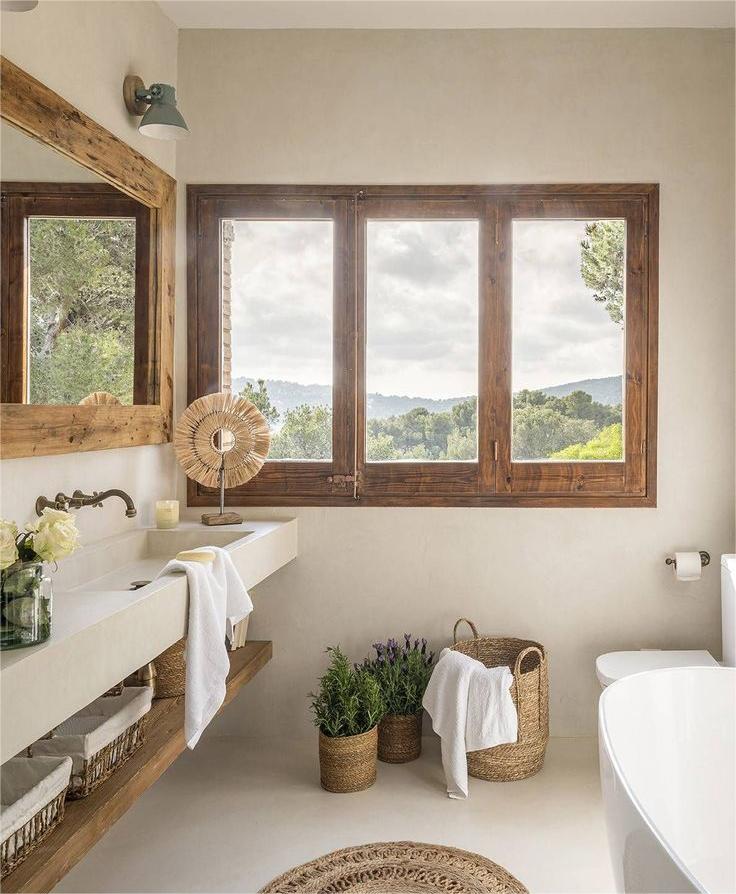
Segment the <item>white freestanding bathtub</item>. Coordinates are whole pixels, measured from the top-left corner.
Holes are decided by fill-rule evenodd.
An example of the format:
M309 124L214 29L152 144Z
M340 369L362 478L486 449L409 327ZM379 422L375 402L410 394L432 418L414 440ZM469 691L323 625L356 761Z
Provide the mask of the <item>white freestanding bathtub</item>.
M736 668L698 667L657 670L625 677L604 690L599 703L599 740L601 777L610 849L618 892L706 892L710 894L734 894L736 884Z

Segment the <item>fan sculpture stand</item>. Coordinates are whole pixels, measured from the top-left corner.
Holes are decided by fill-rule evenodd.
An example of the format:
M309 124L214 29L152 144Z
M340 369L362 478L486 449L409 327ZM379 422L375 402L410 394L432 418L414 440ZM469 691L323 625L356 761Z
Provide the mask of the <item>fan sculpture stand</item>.
M225 392L219 392L196 399L183 413L177 425L174 440L176 456L187 477L208 488L219 488L219 512L202 514L201 521L204 526L217 526L240 524L243 520L241 514L225 511L225 489L246 483L260 471L266 458L270 444L270 434L267 421L251 401Z
M202 514L201 519L202 524L209 526L216 526L238 524L242 523L243 519L241 515L235 512L225 512L225 496L224 473L224 457L223 459L219 474L220 502L220 509L219 513L208 513Z

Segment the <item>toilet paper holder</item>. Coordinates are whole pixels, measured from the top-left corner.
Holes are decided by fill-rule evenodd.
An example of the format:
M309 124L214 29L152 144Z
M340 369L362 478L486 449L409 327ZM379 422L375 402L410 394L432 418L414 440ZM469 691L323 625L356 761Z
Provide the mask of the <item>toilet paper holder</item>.
M711 557L709 553L704 550L700 550L699 553L702 567L705 567L709 565L711 561ZM676 566L676 559L673 557L667 557L665 560L665 564L669 566Z

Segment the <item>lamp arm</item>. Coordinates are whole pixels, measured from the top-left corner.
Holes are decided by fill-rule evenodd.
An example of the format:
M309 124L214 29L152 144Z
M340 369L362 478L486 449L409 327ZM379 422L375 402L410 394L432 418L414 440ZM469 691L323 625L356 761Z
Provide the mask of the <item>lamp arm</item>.
M144 102L150 105L155 95L153 89L143 87L136 89L135 94L135 99L140 102Z

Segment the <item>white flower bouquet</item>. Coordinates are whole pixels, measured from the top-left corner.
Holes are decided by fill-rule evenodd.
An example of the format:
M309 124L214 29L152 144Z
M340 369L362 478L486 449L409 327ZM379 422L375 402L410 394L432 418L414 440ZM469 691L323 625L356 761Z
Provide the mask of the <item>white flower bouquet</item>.
M69 512L46 508L38 519L26 526L22 533L12 521L0 520L0 649L38 644L51 636L51 586L49 578L43 576L43 562L55 563L73 553L79 547L79 535L73 515Z

